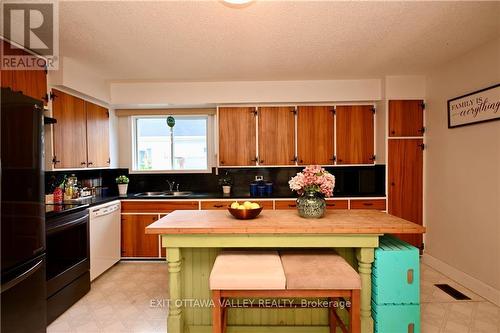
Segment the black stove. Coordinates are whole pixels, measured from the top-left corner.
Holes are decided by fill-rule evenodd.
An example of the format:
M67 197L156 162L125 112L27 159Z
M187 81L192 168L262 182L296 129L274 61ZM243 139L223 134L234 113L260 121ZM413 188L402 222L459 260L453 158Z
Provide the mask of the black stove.
M90 206L87 204L71 203L55 203L51 204L45 204L45 214L46 218L50 218L52 217L59 216L76 212L87 209Z

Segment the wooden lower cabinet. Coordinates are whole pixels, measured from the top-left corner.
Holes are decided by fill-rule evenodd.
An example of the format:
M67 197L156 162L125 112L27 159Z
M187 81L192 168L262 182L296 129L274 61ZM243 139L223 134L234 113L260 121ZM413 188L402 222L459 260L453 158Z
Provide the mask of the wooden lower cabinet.
M158 214L140 214L135 215L121 214L121 257L159 257L159 239L158 235L145 235L145 228L149 225L158 220Z
M348 200L328 199L326 201L326 209L348 209ZM275 209L297 209L297 204L296 200L278 200L280 201L275 201Z
M385 210L386 208L386 200L384 199L357 199L355 200L351 200L351 204L350 208L353 209L366 209L381 210Z
M238 200L234 199L236 200L215 200L201 201L201 210L226 210L231 203L237 201L241 204L245 201L247 201L246 199L240 199ZM272 210L273 208L273 201L271 200L252 200L248 199L248 201L254 202L258 203L264 209L268 209Z

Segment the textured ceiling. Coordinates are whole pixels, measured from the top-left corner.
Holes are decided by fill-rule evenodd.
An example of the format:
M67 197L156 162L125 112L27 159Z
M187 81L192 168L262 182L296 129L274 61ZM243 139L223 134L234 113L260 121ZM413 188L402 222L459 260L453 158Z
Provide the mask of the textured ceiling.
M389 74L422 74L429 68L444 62L500 36L500 2L393 2L269 1L257 0L245 8L235 9L214 1L120 1L60 2L60 20L61 54L93 67L108 80L165 80L169 81L276 80L325 79L353 77L372 77Z

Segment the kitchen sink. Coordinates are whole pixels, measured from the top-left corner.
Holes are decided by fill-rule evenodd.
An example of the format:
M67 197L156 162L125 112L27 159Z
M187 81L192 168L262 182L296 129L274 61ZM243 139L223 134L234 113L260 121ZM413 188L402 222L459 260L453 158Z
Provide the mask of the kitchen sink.
M176 191L172 192L144 192L135 194L136 197L180 197L192 195L194 193L187 191Z
M188 196L193 194L193 192L187 191L176 191L172 192L165 192L165 195L168 196Z

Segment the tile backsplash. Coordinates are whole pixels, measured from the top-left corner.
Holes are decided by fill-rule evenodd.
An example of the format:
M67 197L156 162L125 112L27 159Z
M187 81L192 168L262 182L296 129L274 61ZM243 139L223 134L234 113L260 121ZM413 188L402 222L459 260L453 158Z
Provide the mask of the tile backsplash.
M295 196L288 186L289 179L302 170L302 167L275 167L273 168L220 168L217 176L215 168L212 173L176 174L129 174L127 169L76 170L72 171L58 171L46 172L46 190L49 194L55 181L60 181L66 175L75 174L79 180L99 179L105 195L117 195L117 187L114 179L122 173L130 177L128 193L135 193L149 191L163 191L168 190L167 180L175 181L181 191L190 191L202 193L218 193L222 191L218 183L219 178L227 172L233 180L232 195L249 195L249 184L258 176L263 176L265 180L273 182L273 193L277 196ZM359 196L385 196L385 165L377 165L373 166L361 166L331 167L326 169L336 176L336 182L334 196L338 197Z

